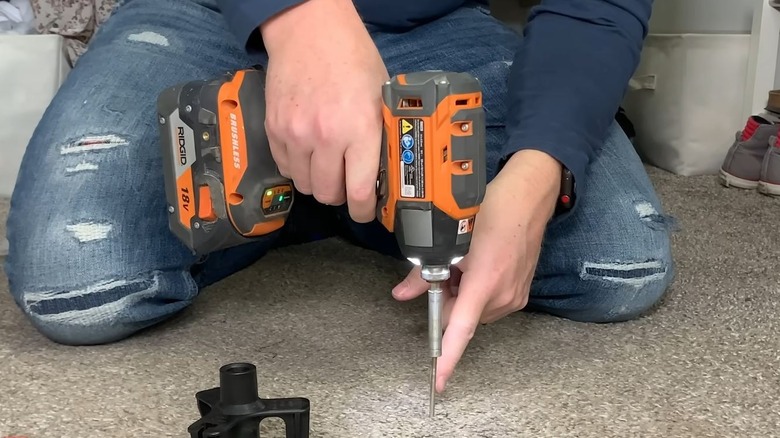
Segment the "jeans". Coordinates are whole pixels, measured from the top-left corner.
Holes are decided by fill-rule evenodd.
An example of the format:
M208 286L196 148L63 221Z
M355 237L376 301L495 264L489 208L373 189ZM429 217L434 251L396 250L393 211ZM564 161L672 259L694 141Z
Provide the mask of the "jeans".
M204 288L258 260L272 248L339 235L385 254L397 253L394 238L376 223L354 224L343 209L320 205L310 197L299 197L286 228L257 242L197 258L168 230L155 104L159 91L178 82L213 77L227 71L265 62L265 55L248 55L227 30L213 0L130 0L123 4L99 30L49 106L30 140L13 194L7 228L10 249L5 268L14 300L37 330L55 342L72 345L100 344L117 341L165 320L190 305ZM658 302L674 277L669 224L642 164L624 133L614 124L588 168L588 184L578 194L579 205L574 214L549 223L527 308L578 321L599 322L623 321L640 316ZM489 180L495 176L501 146L506 137L504 127L508 73L521 36L479 7L464 7L444 17L403 33L369 29L391 74L428 69L468 71L481 79L486 116Z

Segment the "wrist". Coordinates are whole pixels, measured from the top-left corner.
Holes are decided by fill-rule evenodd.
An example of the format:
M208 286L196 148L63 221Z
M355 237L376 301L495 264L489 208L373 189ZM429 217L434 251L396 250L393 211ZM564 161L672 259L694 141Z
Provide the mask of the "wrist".
M294 41L300 36L308 40L320 29L327 33L332 31L334 23L341 27L355 23L362 26L362 22L351 0L306 0L300 4L284 10L278 13L259 26L260 32L269 55L274 51L281 48L285 44Z
M530 149L516 152L508 159L500 172L498 177L511 180L510 185L523 193L523 197L529 200L546 220L554 215L561 188L561 178L563 167L559 161L545 152Z

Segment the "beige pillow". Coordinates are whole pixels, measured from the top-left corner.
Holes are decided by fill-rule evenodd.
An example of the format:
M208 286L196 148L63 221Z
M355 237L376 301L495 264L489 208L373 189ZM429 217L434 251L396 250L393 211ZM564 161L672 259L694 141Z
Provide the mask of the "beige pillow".
M68 61L72 66L85 50L91 38L99 26L108 18L115 8L117 0L30 0L35 14L34 25L38 33L47 34L56 34L65 37Z

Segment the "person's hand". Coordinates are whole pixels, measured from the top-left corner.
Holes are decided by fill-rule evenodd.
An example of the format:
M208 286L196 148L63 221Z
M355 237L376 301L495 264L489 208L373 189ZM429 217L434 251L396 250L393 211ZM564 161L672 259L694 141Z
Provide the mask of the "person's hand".
M299 192L312 195L321 203L332 205L347 203L351 217L357 222L369 222L375 218L376 188L383 124L381 87L389 77L382 59L351 0L310 0L277 14L260 28L269 57L266 88L266 128L272 153L282 175L292 179Z
M530 286L536 267L546 226L553 214L560 185L561 165L546 153L529 150L515 153L496 178L488 185L484 201L475 221L470 252L451 271L451 278L444 285L444 298L442 355L438 360L436 391L442 392L480 323L484 324L494 322L525 307L528 301ZM420 276L420 267L416 267L391 291L398 301L407 301L426 293L428 285Z

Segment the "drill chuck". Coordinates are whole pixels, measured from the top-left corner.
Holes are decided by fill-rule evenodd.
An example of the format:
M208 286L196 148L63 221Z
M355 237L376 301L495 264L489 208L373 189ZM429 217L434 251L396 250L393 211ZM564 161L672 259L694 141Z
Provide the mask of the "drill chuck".
M431 357L437 358L441 356L442 348L442 330L443 303L444 301L442 283L450 278L450 267L447 265L436 265L432 266L423 266L421 272L421 277L430 283L428 295L429 343Z
M430 283L428 294L428 305L429 349L432 360L431 366L430 387L430 398L429 415L433 418L435 409L435 392L437 361L442 353L442 346L443 324L442 325L444 299L443 292L442 283L450 277L450 265L423 265L421 271L421 277Z
M437 282L433 282L430 286L428 295L429 311L429 335L430 351L431 357L437 358L441 356L442 348L442 324L443 302L443 293L441 283Z

